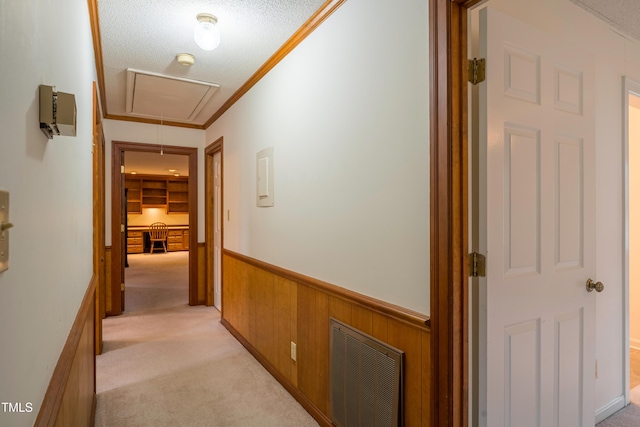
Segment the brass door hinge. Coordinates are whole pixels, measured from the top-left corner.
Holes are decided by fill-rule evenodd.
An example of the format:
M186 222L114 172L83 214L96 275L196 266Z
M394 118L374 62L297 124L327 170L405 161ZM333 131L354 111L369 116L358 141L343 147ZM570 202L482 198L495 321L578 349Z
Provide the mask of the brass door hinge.
M467 68L468 76L468 81L474 85L476 85L481 82L485 81L486 76L485 71L485 67L486 63L485 58L475 58L468 61L468 70Z
M125 291L125 284L123 283L121 283L121 291Z
M486 277L486 260L485 256L477 252L473 252L468 255L469 271L469 277Z
M120 170L121 174L124 174L125 172L125 166L123 165L122 164Z

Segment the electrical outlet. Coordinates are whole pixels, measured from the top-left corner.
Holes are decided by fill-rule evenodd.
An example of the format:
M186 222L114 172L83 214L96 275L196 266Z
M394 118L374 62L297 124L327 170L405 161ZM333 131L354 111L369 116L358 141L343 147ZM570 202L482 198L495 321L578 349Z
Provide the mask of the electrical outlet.
M291 359L294 361L298 360L297 359L297 347L295 342L291 341Z
M0 272L6 271L9 267L9 229L14 226L9 221L9 193L5 191L0 191Z

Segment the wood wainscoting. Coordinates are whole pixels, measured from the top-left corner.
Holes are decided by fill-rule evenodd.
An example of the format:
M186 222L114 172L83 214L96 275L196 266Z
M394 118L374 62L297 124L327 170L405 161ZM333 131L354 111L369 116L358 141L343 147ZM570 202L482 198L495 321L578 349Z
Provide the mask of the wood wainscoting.
M91 280L73 324L53 374L41 406L34 426L39 427L93 426L94 420L96 399L95 376L95 336L95 311L96 291L98 278L94 275Z
M404 423L406 427L430 425L430 367L431 363L430 336L427 316L390 304L229 251L223 250L223 312L222 323L305 408L322 425L331 426L329 402L329 355L330 335L329 318L333 317L405 352L404 395ZM291 341L297 345L297 362L291 359Z

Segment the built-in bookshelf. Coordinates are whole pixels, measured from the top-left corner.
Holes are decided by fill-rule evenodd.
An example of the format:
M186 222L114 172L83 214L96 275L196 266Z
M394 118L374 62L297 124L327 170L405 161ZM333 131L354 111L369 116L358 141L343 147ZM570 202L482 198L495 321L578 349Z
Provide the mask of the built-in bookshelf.
M127 213L142 213L142 209L148 207L165 207L167 213L189 213L189 204L188 177L175 177L144 175L128 175L125 179L125 187L127 190Z
M188 200L189 193L188 192L188 181L184 180L181 181L169 180L167 186L168 199L167 204L167 213L188 213L189 209Z
M142 213L141 183L140 179L125 179L125 187L127 190L127 213Z
M142 179L141 183L142 191L142 207L159 207L166 206L167 202L167 179Z

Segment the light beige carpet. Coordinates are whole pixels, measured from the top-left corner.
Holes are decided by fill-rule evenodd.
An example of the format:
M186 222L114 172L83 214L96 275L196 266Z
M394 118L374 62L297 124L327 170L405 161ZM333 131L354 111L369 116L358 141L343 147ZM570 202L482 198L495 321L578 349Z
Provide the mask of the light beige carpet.
M126 301L125 314L104 319L104 353L97 357L97 391L96 426L261 426L318 426L316 422L219 322L221 314L213 307L188 307L187 266L188 252L175 253L129 256L129 267L126 272Z

